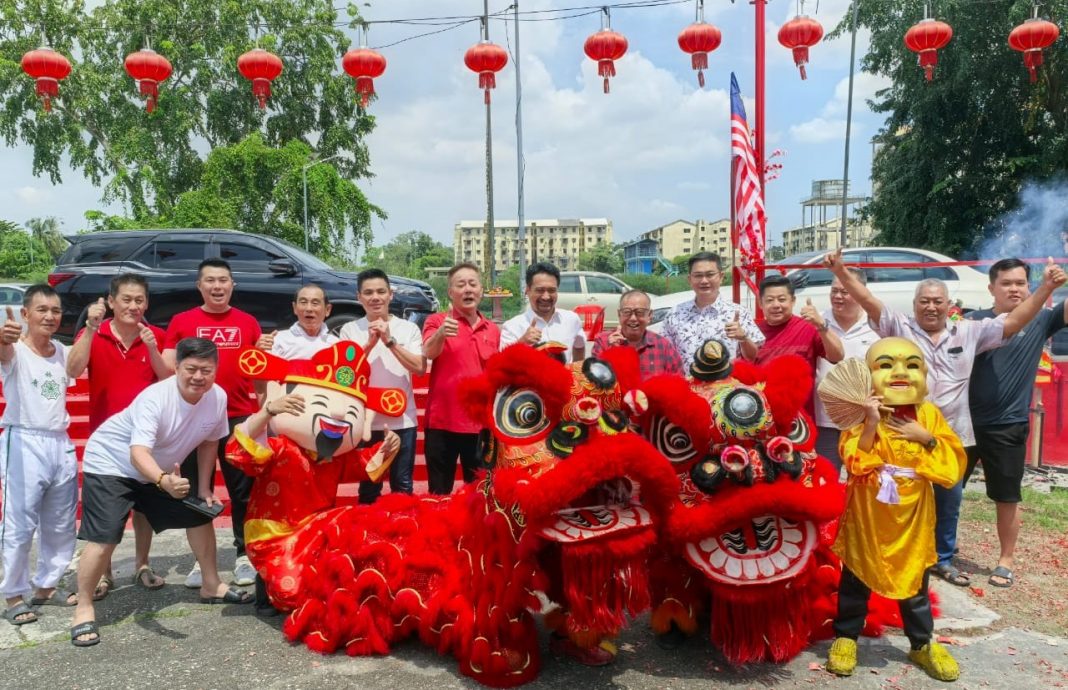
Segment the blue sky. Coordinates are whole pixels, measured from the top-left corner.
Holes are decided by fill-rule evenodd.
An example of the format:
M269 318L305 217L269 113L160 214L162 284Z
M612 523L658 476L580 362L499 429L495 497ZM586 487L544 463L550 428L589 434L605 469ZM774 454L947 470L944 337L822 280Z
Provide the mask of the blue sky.
M582 52L583 40L601 27L597 15L563 21L521 23L526 218L607 217L613 220L617 242L676 219L714 219L729 216L729 74L735 70L753 118L753 8L749 3L707 0L706 19L723 31L723 44L710 57L705 90L699 89L687 55L677 47L676 34L693 20L694 4L612 11L612 26L629 39L629 53L619 62L610 95L603 95L596 67ZM379 124L368 140L374 178L360 183L371 200L390 214L374 224L375 243L382 243L405 231L420 230L449 245L458 220L485 218L484 153L484 110L476 76L463 66L463 51L478 40L477 23L382 50L389 63L386 73L375 82L379 97L370 107ZM785 149L782 173L766 187L771 242L801 221L799 201L809 195L812 180L842 176L849 37L812 48L807 81L801 81L789 51L777 44L777 28L796 13L796 2L771 2L767 9L767 150ZM57 215L69 233L82 227L84 211L103 207L101 193L76 172L67 171L60 186L30 175L31 151L23 147L7 150L0 176L1 216L21 223L32 216ZM495 214L498 219L516 218L515 70L511 63L499 76L493 93ZM887 82L871 75L857 73L850 179L855 193L870 192L871 139L882 123L863 102ZM363 10L369 20L480 13L481 0L379 0ZM371 28L370 45L385 45L426 29L382 23ZM818 14L810 1L807 10L830 31L848 7L848 0L821 0ZM574 0L521 0L522 10L570 7L588 4ZM507 47L513 24L493 20L490 39ZM490 0L490 12L507 9L508 0ZM858 63L869 41L864 33L858 40Z

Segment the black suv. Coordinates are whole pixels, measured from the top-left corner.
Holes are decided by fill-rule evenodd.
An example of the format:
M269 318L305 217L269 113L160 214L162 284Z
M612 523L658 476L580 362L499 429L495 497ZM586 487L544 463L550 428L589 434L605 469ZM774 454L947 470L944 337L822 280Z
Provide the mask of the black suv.
M226 230L142 230L92 233L67 237L71 244L61 257L47 281L62 295L63 319L56 337L69 343L85 322L87 305L108 294L110 280L117 274L129 272L145 275L150 285L149 309L146 318L152 324L165 329L174 315L203 303L195 284L198 263L207 258L223 258L231 265L235 286L232 304L256 317L265 332L288 327L296 320L291 307L294 294L302 285L315 284L323 287L334 308L326 324L335 332L343 324L365 314L356 297L356 273L338 271L316 257L277 238ZM438 302L429 283L391 275L394 294L390 313L422 325L428 315L438 309Z

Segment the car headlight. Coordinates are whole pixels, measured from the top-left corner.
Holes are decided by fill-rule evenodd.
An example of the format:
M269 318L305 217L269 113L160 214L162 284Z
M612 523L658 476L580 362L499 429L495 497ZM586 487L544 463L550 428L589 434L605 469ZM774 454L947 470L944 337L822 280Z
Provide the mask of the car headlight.
M651 316L651 324L659 323L664 320L671 311L671 307L662 307L664 308L653 309Z

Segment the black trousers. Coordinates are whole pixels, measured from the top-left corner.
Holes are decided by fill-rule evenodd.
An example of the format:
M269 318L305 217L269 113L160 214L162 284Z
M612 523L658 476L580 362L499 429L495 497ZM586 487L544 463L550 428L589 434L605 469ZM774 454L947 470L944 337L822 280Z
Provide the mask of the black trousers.
M464 482L468 483L474 480L477 472L483 467L478 454L479 433L459 433L436 429L427 429L425 433L424 451L428 475L428 489L431 494L446 495L450 494L454 485L457 457L460 461Z
M254 479L237 468L225 461L225 447L230 437L219 440L219 463L231 502L232 526L237 557L245 554L244 526L248 503ZM190 480L192 491L196 491L198 478L197 454L195 450L182 462L182 476ZM246 420L247 416L229 418L228 422L231 435L236 425Z
M839 592L838 613L833 626L836 637L844 637L856 640L862 631L868 611L868 604L871 593L870 589L848 568L843 567ZM904 631L910 642L913 650L919 649L930 642L933 631L933 616L928 592L929 574L925 572L920 591L912 597L898 601Z

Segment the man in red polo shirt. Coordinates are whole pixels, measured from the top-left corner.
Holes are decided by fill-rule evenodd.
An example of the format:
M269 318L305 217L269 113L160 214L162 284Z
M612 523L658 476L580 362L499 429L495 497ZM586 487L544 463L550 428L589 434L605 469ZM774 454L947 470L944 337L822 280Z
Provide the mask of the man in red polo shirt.
M203 299L203 305L175 315L168 326L165 339L164 359L173 365L177 343L188 336L211 340L218 348L218 364L216 382L227 394L227 413L230 430L259 410L253 383L240 373L238 366L239 353L244 347L254 347L262 333L259 323L249 314L229 305L235 285L229 264L223 259L211 258L200 263L196 285ZM242 586L255 583L256 572L245 553L244 522L253 479L227 462L221 462L221 469L230 499L234 541L237 552L233 583ZM197 473L196 452L182 465L182 475L195 485ZM197 588L201 586L199 565L186 578L186 587ZM227 438L219 440L219 457L224 458Z
M841 341L808 299L799 316L793 315L793 309L796 301L793 285L787 277L780 275L773 275L765 278L759 285L760 303L766 320L758 325L766 340L760 347L755 362L762 365L780 356L790 354L798 355L810 365L814 382L819 357L833 363L840 362L844 355ZM814 395L815 391L814 385L805 408L812 420L815 416Z
M478 267L469 263L461 263L451 268L448 274L449 310L445 313L432 314L426 321L423 330L423 352L432 362L426 413L425 452L430 493L446 495L452 491L457 459L459 455L465 483L473 481L480 464L477 449L481 425L467 415L459 401L458 390L461 381L481 374L489 358L499 350L501 332L497 326L478 312L483 293Z
M66 370L69 377L77 379L87 368L90 393L89 430L91 434L108 418L126 408L138 394L150 385L174 373L161 356L162 330L143 322L148 306L148 282L140 275L124 273L111 280L107 306L114 315L112 319L104 320L105 308L103 297L89 307L85 326L68 352ZM133 511L133 522L135 537L135 568L134 583L149 589L160 589L166 582L153 571L148 562L153 531L142 513ZM94 600L103 599L115 585L110 560L94 594Z

